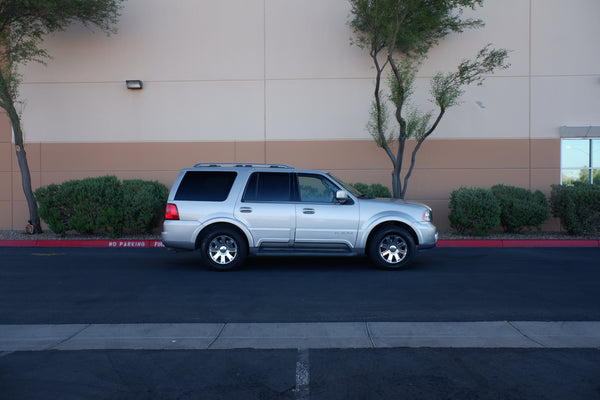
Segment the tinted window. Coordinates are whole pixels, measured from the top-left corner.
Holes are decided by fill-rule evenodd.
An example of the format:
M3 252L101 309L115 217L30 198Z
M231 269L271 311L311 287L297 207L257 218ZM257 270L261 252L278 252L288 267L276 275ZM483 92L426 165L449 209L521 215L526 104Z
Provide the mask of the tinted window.
M338 189L332 182L322 176L316 175L300 174L298 177L299 188L300 192L300 200L304 202L315 202L338 203L335 197Z
M262 172L260 173L255 173L250 177L244 196L243 201L291 201L291 175L288 173L276 173Z
M237 173L229 171L188 171L183 178L175 196L175 200L213 201L225 201L229 194L231 188L236 177Z

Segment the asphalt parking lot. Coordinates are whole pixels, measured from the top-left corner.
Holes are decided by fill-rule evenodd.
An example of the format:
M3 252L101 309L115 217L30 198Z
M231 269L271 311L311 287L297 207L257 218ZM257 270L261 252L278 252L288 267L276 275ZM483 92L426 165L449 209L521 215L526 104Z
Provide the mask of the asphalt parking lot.
M409 269L402 271L382 271L373 269L367 258L252 258L242 270L218 273L200 265L196 253L173 253L162 249L2 248L0 253L3 263L0 273L0 324L147 323L301 322L468 321L600 321L600 293L597 289L600 281L600 248L522 248L500 249L441 248L421 253Z
M374 270L366 259L275 259L253 258L243 270L224 273L211 271L198 264L197 254L174 254L162 249L2 248L0 256L0 362L0 392L8 399L148 398L351 399L439 399L589 399L600 398L600 351L597 343L600 317L598 248L493 249L441 248L422 253L409 270L393 272ZM253 333L261 337L261 342L250 342ZM215 333L200 334L204 328L216 329ZM40 345L34 348L7 346Z
M310 349L300 358L298 350L260 350L250 349L194 351L75 351L19 352L0 357L0 391L3 399L265 399L496 399L520 400L525 399L599 399L600 351L585 349L418 349L396 348L392 349Z

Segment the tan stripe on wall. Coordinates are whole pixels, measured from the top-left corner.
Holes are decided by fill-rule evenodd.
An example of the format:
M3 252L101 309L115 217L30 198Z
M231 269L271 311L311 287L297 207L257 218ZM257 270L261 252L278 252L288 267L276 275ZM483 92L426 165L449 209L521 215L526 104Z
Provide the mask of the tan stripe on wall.
M288 164L298 168L320 169L330 171L349 182L380 183L390 186L391 164L385 153L369 140L351 140L347 141L305 141L149 143L74 143L30 144L26 146L34 187L86 177L113 174L122 179L137 178L160 181L170 186L179 170L199 162L263 162ZM447 226L448 198L451 191L461 186L475 186L488 187L500 183L541 190L549 194L551 184L559 182L560 162L560 139L527 140L523 139L489 140L431 140L425 143L418 155L415 171L409 183L408 198L426 202L434 208L437 224L443 228ZM27 211L21 187L18 165L11 155L14 150L13 145L2 135L4 142L0 142L0 229L21 229L27 221Z

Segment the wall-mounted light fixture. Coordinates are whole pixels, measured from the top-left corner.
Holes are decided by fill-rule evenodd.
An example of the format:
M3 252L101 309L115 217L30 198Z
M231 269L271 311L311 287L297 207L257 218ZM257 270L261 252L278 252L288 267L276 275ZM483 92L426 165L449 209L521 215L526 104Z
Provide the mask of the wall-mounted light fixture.
M143 88L143 82L140 80L126 80L126 83L127 89L136 90L144 89Z

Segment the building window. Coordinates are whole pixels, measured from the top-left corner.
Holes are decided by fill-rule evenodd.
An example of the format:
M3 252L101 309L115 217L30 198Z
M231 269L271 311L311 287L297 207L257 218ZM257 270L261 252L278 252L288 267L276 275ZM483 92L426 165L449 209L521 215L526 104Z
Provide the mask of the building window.
M596 185L600 185L600 139L562 139L561 144L561 184L572 184L576 182L592 183Z

